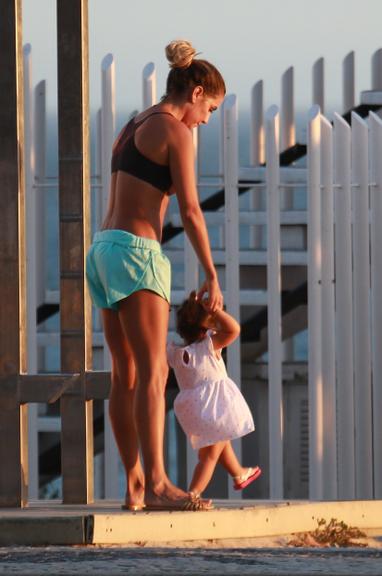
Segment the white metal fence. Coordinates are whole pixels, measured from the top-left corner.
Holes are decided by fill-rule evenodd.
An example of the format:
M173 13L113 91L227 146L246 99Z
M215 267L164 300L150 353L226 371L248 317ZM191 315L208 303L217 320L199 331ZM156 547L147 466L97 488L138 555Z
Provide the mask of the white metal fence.
M225 210L206 214L207 223L218 223L224 232L225 250L214 253L215 260L225 267L225 301L228 310L239 320L241 304L268 305L268 317L270 498L283 498L283 433L281 297L281 265L296 263L308 265L309 398L309 436L310 498L315 499L382 498L382 419L382 318L382 225L382 121L372 112L367 121L352 112L352 127L339 115L335 115L333 125L324 116L324 63L321 58L313 67L313 106L310 110L307 125L308 168L280 168L280 153L295 144L293 68L288 69L282 78L281 117L277 107L273 106L263 115L263 82L255 84L252 95L251 146L251 167L240 167L238 163L238 102L234 94L225 98L222 119L222 172L215 179L225 190ZM30 73L31 49L25 47L26 83L26 127L30 149L28 156L27 200L32 207L29 212L28 246L40 245L28 254L29 276L28 304L30 329L30 372L37 370L37 347L48 339L36 333L35 308L45 300L58 301L57 295L48 294L40 280L44 278L41 242L44 226L41 198L46 185L44 159L45 141L44 84L40 83L33 93ZM115 134L115 64L112 56L107 54L102 63L102 104L99 119L96 189L96 227L100 223L106 204L110 174L111 145ZM109 423L105 418L105 498L118 498L118 458ZM282 252L280 248L280 228L286 221L308 226L308 253ZM242 290L240 286L240 265L245 262L266 265L268 291ZM185 278L183 290L173 291L172 298L175 304L199 284L198 262L186 238L184 245ZM379 50L372 58L373 89L362 94L361 101L382 105L382 54ZM343 63L344 111L354 106L354 53L350 53ZM37 496L37 410L31 410L31 470L31 495ZM153 105L156 99L155 66L150 62L143 71L143 108ZM239 386L241 378L241 351L239 340L227 350L228 371ZM239 212L239 190L244 181L260 181L251 187L253 213ZM307 186L308 212L294 212L293 186ZM238 248L240 223L253 224L251 250L245 253ZM259 253L259 232L267 229L267 252ZM188 476L195 457L188 451ZM101 324L95 321L96 338L100 339ZM172 223L179 225L179 216L172 215ZM111 365L105 351L104 367ZM235 447L240 455L240 441Z
M335 115L333 127L314 107L309 120L308 167L309 187L309 289L308 294L309 316L309 363L311 458L311 495L316 498L363 499L381 497L381 461L380 444L382 431L380 418L382 381L381 376L381 280L382 271L380 227L381 192L382 122L376 114L370 113L367 123L353 112L351 128L340 116Z

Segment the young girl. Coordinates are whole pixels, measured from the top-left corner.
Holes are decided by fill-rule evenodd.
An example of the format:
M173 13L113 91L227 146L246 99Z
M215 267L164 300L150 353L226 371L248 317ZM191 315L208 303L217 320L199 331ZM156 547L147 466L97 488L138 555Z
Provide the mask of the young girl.
M233 450L230 440L246 435L256 429L248 406L238 387L228 376L221 354L222 348L227 346L237 338L240 332L240 327L236 320L223 310L218 310L211 314L207 309L205 302L197 298L194 290L177 311L177 331L184 340L184 346L177 346L172 342L167 348L169 364L174 370L180 390L174 402L174 411L193 448L198 450L199 461L195 469L189 490L192 496L199 497L209 483L218 461L234 479L234 489L239 490L244 488L261 475L260 467L246 468L241 466Z

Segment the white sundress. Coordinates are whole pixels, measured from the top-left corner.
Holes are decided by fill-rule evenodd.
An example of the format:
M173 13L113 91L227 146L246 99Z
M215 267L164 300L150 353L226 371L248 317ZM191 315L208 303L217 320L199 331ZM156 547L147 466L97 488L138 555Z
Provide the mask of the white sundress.
M168 344L167 353L169 365L173 368L180 390L174 402L174 411L181 426L189 438L193 448L197 449L220 442L242 437L255 429L253 418L249 408L237 385L228 377L224 361L221 357L217 357L211 338L211 334L209 330L205 338L188 346L178 346L173 343ZM185 362L184 356L185 350L188 354L188 363Z

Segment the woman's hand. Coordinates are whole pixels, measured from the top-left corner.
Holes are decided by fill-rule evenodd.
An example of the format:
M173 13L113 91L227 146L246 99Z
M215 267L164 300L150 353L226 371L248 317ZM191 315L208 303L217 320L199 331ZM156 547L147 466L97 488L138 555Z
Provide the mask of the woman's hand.
M217 278L214 278L205 280L197 295L198 300L203 300L203 295L207 293L207 298L205 301L206 308L209 312L213 313L217 310L221 310L223 307L223 298Z

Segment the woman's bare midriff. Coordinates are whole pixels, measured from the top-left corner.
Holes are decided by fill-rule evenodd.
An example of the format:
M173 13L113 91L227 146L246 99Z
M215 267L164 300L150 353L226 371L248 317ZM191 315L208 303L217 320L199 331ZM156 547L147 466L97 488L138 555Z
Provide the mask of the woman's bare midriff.
M161 237L164 218L169 202L169 196L151 185L125 172L120 171L112 175L110 189L110 195L108 211L102 225L102 230L109 229L117 229L127 231L135 235L160 241Z

